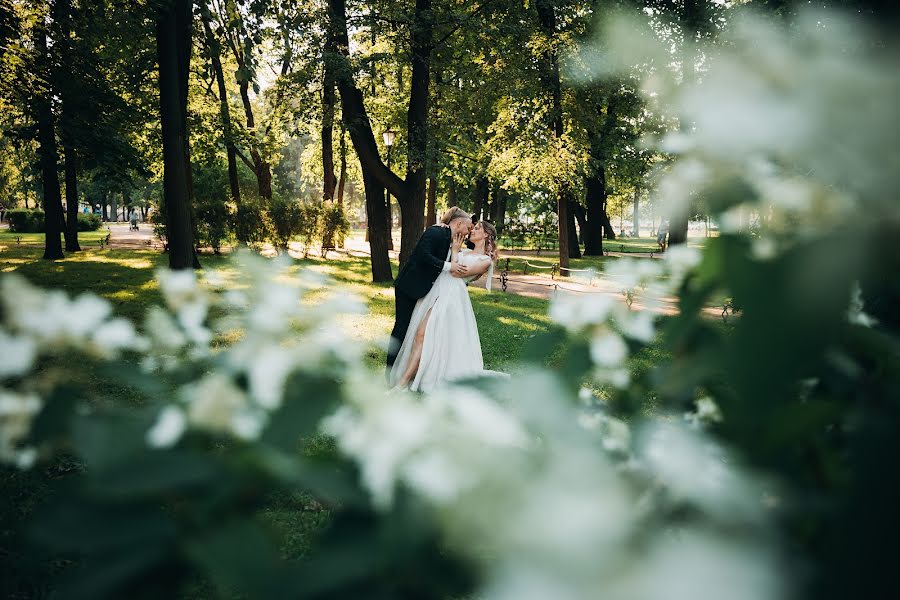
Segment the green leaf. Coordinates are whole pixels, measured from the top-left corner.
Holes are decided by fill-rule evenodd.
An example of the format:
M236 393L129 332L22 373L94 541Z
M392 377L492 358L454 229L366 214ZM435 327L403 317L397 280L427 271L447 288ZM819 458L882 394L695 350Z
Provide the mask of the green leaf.
M208 574L223 596L230 596L237 592L255 598L280 598L287 570L272 541L258 525L246 520L224 523L208 535L188 543L187 552L190 558L204 571Z
M228 475L212 458L193 452L179 450L161 451L148 450L135 456L130 460L113 464L104 469L91 472L88 484L91 492L107 497L129 498L153 495L161 495L191 489L201 490L210 488L225 481Z

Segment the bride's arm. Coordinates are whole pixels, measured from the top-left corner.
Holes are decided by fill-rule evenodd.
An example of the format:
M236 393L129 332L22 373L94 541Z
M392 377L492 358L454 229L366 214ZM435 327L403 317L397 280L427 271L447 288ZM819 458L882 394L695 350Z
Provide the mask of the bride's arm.
M485 259L477 261L478 262L469 266L468 275L474 279L476 279L488 271L493 261L491 260L489 256L486 256Z

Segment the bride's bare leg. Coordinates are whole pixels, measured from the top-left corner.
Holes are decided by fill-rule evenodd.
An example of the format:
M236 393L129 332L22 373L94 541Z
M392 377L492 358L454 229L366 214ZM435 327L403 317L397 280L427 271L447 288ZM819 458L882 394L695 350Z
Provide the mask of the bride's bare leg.
M418 370L422 354L427 324L431 313L431 309L429 309L419 326L417 330L407 369L401 378L397 385L400 387L405 387L413 380Z

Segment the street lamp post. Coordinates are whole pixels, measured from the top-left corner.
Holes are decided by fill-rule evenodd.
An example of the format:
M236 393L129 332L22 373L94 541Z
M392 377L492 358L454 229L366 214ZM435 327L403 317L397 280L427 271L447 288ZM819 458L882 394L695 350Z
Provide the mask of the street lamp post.
M393 250L392 227L392 220L390 196L390 191L386 188L387 227L388 237L388 248ZM387 167L390 172L391 169L391 152L396 133L390 129L383 132L383 139L384 143L387 148Z

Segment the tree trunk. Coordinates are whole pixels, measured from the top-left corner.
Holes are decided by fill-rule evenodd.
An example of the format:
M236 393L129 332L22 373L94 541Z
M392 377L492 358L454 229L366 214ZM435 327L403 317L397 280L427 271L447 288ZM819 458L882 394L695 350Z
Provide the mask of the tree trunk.
M427 227L436 224L436 202L437 180L437 176L432 176L429 180L427 196L427 210L425 226Z
M479 177L476 182L474 193L473 222L481 220L484 209L489 200L489 184L486 177Z
M81 250L78 238L78 218L79 206L77 190L77 170L75 152L69 146L64 146L65 175L66 189L66 206L67 210L66 227L66 251L72 252L76 252Z
M193 267L195 262L191 212L191 192L189 168L187 118L187 87L191 48L192 4L191 0L175 0L160 9L157 22L156 35L159 73L160 109L163 150L164 174L163 188L169 255L169 267L173 269L185 269Z
M224 143L226 148L229 182L232 200L239 204L241 200L237 166L236 148L233 139L233 133L227 96L227 92L221 60L221 47L218 39L211 30L211 18L207 4L204 0L200 5L205 36L209 49L213 70L217 85L220 104L220 117L222 122Z
M323 201L329 202L334 200L337 181L334 170L333 132L335 93L333 85L326 83L323 95L323 112L321 128L322 155L324 176L323 181ZM327 74L326 79L331 78Z
M366 199L368 238L370 246L372 276L373 282L387 282L393 279L387 244L388 235L385 226L387 222L385 214L386 207L384 201L384 189L375 177L368 173L362 165Z
M58 176L58 152L50 96L52 91L48 89L50 67L48 58L47 33L44 26L37 25L35 44L38 55L38 70L48 78L43 82L46 86L37 93L35 99L36 118L38 129L39 152L44 200L45 222L45 242L44 259L55 260L64 258L61 240L63 217L61 191Z
M102 195L102 204L101 208L102 216L102 222L109 222L108 207L108 192L104 191Z
M369 227L370 242L373 254L372 258L373 276L378 281L383 281L384 269L378 265L389 264L387 253L387 239L375 240L371 239L372 235L388 235L383 226L373 223L374 218L386 224L383 189L387 189L396 197L404 196L406 184L386 167L380 157L372 128L365 107L362 94L355 84L352 67L347 58L349 54L349 38L347 29L345 0L328 0L329 18L333 24L337 39L338 52L342 62L341 67L336 69L336 81L340 94L343 121L349 133L365 177L369 177L371 181L365 182ZM374 193L376 186L380 191L378 198L379 209L374 206L375 198ZM390 280L390 268L386 275ZM384 256L375 255L384 251Z
M616 234L610 220L607 207L608 203L607 202L608 198L604 198L602 211L600 214L600 218L604 233L604 237L608 240L616 240Z
M113 193L110 198L110 205L109 212L112 222L118 222L118 202L117 197L115 193Z
M347 152L345 134L346 130L342 122L341 126L340 147L340 172L337 193L337 205L343 208L345 186L347 170Z
M575 207L579 204L571 199L568 202L569 213L568 224L569 257L574 259L581 258L580 246L578 243L578 234L576 227Z
M541 78L544 86L551 96L551 132L557 141L562 139L564 132L563 113L562 113L560 72L557 52L552 45L545 53ZM569 229L571 218L569 214L570 193L563 183L557 194L557 204L560 276L568 276L566 270L569 266ZM557 19L554 5L548 0L537 0L535 5L541 27L545 36L552 42L556 36Z
M584 239L584 256L603 256L603 234L605 195L605 170L600 166L596 173L585 180L586 195L585 199L586 211L582 228Z
M580 244L585 244L585 231L587 227L587 221L585 209L579 202L573 202L573 212L578 224L578 239Z
M428 116L430 85L430 66L433 41L433 27L432 0L416 0L410 42L412 61L410 85L410 96L407 116L408 144L406 177L404 193L396 195L401 212L401 238L400 265L405 264L424 229L426 196L426 168L428 144Z
M688 224L688 218L686 214L682 215L673 216L670 221L668 241L669 245L678 244L684 244L687 242Z
M633 205L633 237L640 237L639 218L639 210L640 188L636 187L634 192Z
M334 170L333 134L335 103L336 105L334 74L337 58L337 39L334 24L328 21L324 53L321 137L323 169L324 173L323 182L323 201L328 202L333 200L337 183Z
M508 191L502 188L498 191L498 200L497 198L498 205L495 226L500 234L503 232L505 224L506 213L508 198Z

